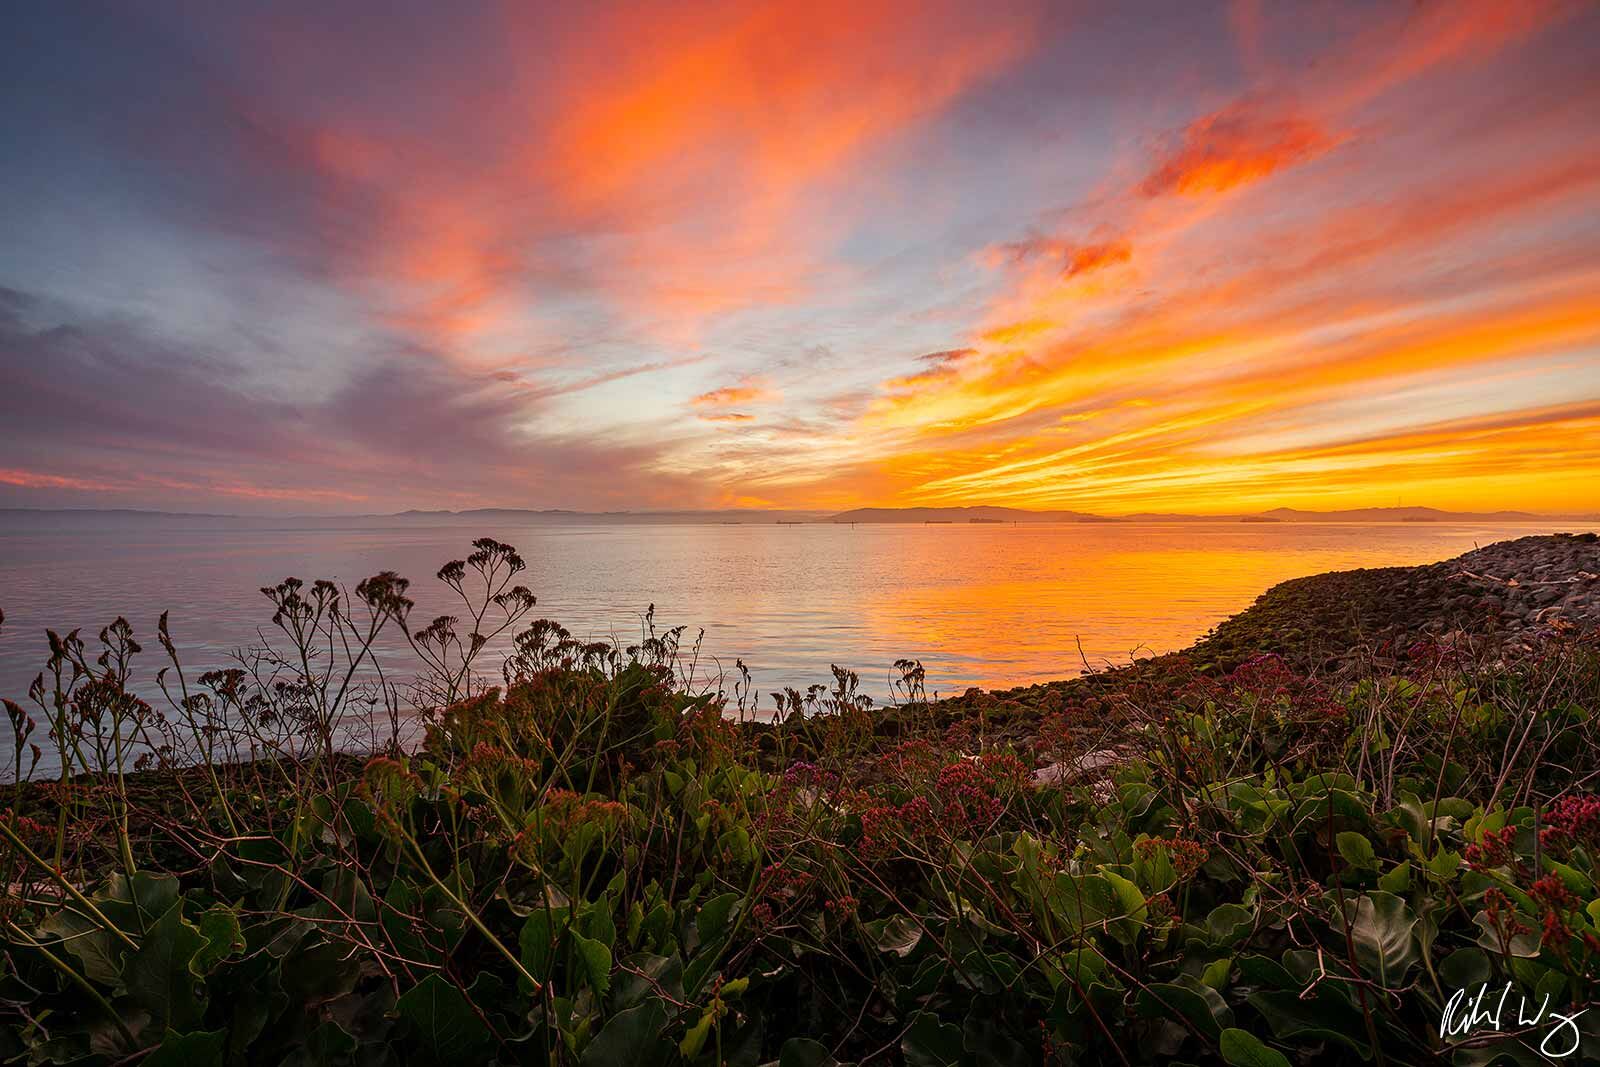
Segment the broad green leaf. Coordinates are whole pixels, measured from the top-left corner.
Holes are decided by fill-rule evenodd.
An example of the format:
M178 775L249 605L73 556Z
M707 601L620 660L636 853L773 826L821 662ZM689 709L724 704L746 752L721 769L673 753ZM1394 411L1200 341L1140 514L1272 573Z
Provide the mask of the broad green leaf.
M582 971L597 996L603 997L609 989L612 959L610 949L599 941L586 937L572 929L571 934L575 956Z
M1023 1046L1008 1024L1004 1014L996 1010L993 1005L979 1002L967 1014L962 1030L963 1060L994 1067L1030 1067L1034 1061L1033 1050Z
M1237 903L1225 902L1212 909L1206 920L1206 930L1211 944L1218 947L1230 947L1249 935L1255 924L1255 915L1250 909Z
M902 958L909 956L923 938L923 927L909 917L897 914L885 920L879 920L866 924L867 931L881 952L891 952Z
M493 1037L460 989L438 974L430 974L396 1001L396 1011L414 1030L423 1049L436 1061L442 1063L482 1062L493 1043Z
M161 1045L141 1062L146 1067L221 1067L227 1038L226 1030L180 1033L170 1030L163 1039Z
M1224 1060L1232 1067L1289 1067L1289 1060L1282 1054L1268 1047L1248 1031L1230 1027L1222 1032L1219 1045Z
M1191 987L1174 983L1153 983L1141 990L1136 1001L1136 1010L1141 1017L1153 1019L1168 1018L1180 1015L1196 1030L1210 1040L1216 1040L1224 1027L1233 1024L1233 1012L1216 992L1208 986Z
M322 1000L352 992L360 976L361 959L346 942L327 939L321 932L314 932L303 938L285 957L280 972L280 982L283 989L292 999L301 1001Z
M1532 958L1539 955L1541 936L1537 930L1530 930L1512 934L1508 944L1503 944L1503 939L1497 931L1487 912L1479 911L1473 918L1475 924L1481 929L1476 941L1493 955L1508 955L1518 958Z
M567 912L554 913L554 919L550 910L540 907L530 912L519 934L519 957L524 968L539 982L548 981L552 973L556 946L567 920Z
M710 899L701 909L696 919L696 931L702 945L711 943L724 935L728 930L737 905L741 899L740 894L729 892Z
M686 1059L692 1060L698 1056L704 1047L716 1018L715 1011L705 1010L695 1025L691 1027L680 1043L679 1050Z
M137 871L130 880L120 872L111 874L103 890L93 896L101 911L125 932L136 934L144 930L170 909L180 898L180 882L176 875Z
M1426 865L1429 872L1442 881L1448 881L1462 870L1462 854L1452 850L1440 849L1426 861Z
M1101 874L1111 885L1116 897L1119 917L1111 923L1110 929L1115 938L1125 944L1131 944L1137 939L1147 914L1147 909L1144 895L1134 881L1106 868L1101 868Z
M1374 847L1365 835L1354 831L1342 831L1337 834L1336 839L1337 848L1340 854L1350 866L1360 869L1370 869L1376 866L1376 853Z
M1491 981L1492 968L1489 956L1479 948L1463 948L1452 952L1439 963L1438 970L1440 980L1448 989L1472 989Z
M1059 874L1054 880L1048 902L1056 918L1072 932L1077 933L1103 926L1108 918L1123 915L1119 905L1117 891L1110 881L1098 874L1088 875Z
M1405 900L1391 893L1376 891L1345 902L1346 914L1342 916L1335 910L1335 923L1342 931L1346 924L1356 950L1357 961L1363 970L1385 987L1394 988L1402 982L1406 973L1419 959L1414 932L1418 919Z
M951 1067L961 1062L964 1050L963 1033L959 1027L941 1022L930 1012L919 1012L913 1018L901 1040L901 1049L908 1067Z
M1320 986L1312 997L1302 1000L1298 992L1287 990L1262 991L1248 996L1248 1002L1262 1014L1278 1039L1297 1043L1302 1040L1339 1042L1364 1059L1371 1056L1370 1046L1358 1036L1365 1033L1362 1015L1325 986Z
M613 1015L584 1048L580 1060L584 1067L647 1067L664 1061L673 1049L671 1042L662 1040L661 1032L668 1022L667 1011L659 999L652 998L636 1006Z
M826 1045L808 1038L797 1037L786 1040L780 1050L777 1067L837 1067L838 1061L834 1058Z
M51 939L59 939L60 946L77 959L84 975L97 983L113 987L120 981L127 951L121 942L117 940L97 922L75 911L62 907L47 917L39 926L40 931L52 937L40 939L48 945Z
M191 971L198 977L208 974L225 959L242 953L247 946L236 914L229 908L218 906L208 910L199 916L197 926L205 943L190 962Z
M125 974L130 996L136 1004L150 1012L152 1019L159 1027L187 1031L200 1021L204 1006L197 992L197 979L191 969L191 962L206 942L200 932L183 918L181 901L174 901L166 912L149 929L139 950L129 958Z
M1379 888L1387 892L1402 894L1409 890L1411 882L1411 860L1406 860L1381 876L1378 881Z
M1161 894L1172 888L1178 880L1176 871L1171 861L1170 852L1165 844L1157 842L1148 845L1141 844L1135 852L1133 865L1136 882L1145 893L1152 896ZM1148 840L1145 835L1141 835L1140 842Z
M648 954L636 954L624 959L613 980L612 987L613 1008L619 1011L636 1006L653 997L664 996L673 1001L682 1001L684 997L683 973L684 969L681 958L656 956Z

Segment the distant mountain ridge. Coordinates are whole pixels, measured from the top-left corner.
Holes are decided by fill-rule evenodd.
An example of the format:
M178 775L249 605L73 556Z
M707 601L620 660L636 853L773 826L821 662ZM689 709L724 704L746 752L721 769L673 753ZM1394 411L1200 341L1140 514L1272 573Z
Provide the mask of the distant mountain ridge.
M135 509L56 509L0 508L0 529L87 529L135 526L150 528L194 527L268 529L340 529L426 525L477 527L512 524L580 525L797 524L862 524L1153 523L1248 522L1256 523L1509 522L1600 524L1600 514L1542 515L1523 511L1455 512L1425 507L1397 507L1350 509L1322 512L1283 507L1260 512L1218 515L1151 512L1109 517L1071 510L1033 510L990 505L946 507L860 508L846 511L725 509L590 512L561 509L480 508L457 511L413 509L396 513L322 516L259 516L151 511Z
M1104 516L1068 510L1032 510L993 506L962 506L930 508L860 508L832 515L830 522L891 523L995 521L1026 522L1243 522L1248 521L1311 522L1495 522L1600 521L1597 515L1541 515L1524 511L1454 512L1425 507L1399 507L1350 509L1321 512L1282 507L1261 512L1213 515L1174 513L1138 513L1120 516Z
M189 527L267 529L349 529L430 525L480 528L495 524L581 525L586 524L634 525L744 524L771 524L777 522L818 522L829 517L825 511L758 511L746 509L616 512L585 512L562 509L528 509L494 508L461 510L414 510L385 514L264 516L150 511L134 509L52 509L0 508L0 528L63 529L86 529L122 527L161 528Z

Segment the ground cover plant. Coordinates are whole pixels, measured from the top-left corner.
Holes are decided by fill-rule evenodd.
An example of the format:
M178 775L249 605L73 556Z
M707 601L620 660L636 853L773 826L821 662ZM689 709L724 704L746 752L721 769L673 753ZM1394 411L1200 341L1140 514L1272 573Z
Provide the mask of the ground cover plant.
M917 663L904 661L895 704L876 707L843 670L828 685L756 698L742 669L726 691L686 683L684 633L646 625L635 648L582 643L534 611L515 550L486 539L438 574L463 600L460 615L416 623L403 578L380 574L351 590L290 580L266 591L276 640L228 669L188 678L162 623L152 643L119 619L94 639L51 635L51 659L26 701L6 702L16 754L0 823L0 1057L16 1063L461 1063L650 1064L1007 1063L1380 1064L1600 1062L1600 1026L1589 1006L1600 959L1599 640L1555 629L1519 658L1480 657L1469 642L1426 642L1373 655L1336 677L1315 677L1270 654L1093 679L1000 722L985 701L930 702ZM372 651L387 628L401 628L428 670L421 680L392 678ZM516 635L502 664L482 661L499 633ZM29 775L52 752L60 773Z

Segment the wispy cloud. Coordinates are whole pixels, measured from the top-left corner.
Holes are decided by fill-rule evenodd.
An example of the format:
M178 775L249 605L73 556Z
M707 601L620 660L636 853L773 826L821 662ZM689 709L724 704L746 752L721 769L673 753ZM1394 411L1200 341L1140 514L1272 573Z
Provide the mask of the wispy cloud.
M1600 373L1593 225L1600 185L1590 143L1600 87L1590 52L1600 15L1590 4L1479 2L1383 7L1177 6L1168 33L1113 5L1091 19L1048 3L714 3L701 5L517 6L364 18L275 7L210 8L183 22L156 8L90 20L67 8L29 12L0 49L17 95L1 119L0 230L0 501L328 508L496 504L665 507L747 500L798 506L990 500L1114 510L1409 498L1451 505L1600 506L1580 472L1594 460Z
M1148 197L1175 195L1194 197L1220 193L1263 179L1279 171L1307 162L1331 150L1338 141L1312 119L1292 114L1273 114L1255 103L1241 102L1191 122L1160 154L1154 167L1139 185L1139 192Z

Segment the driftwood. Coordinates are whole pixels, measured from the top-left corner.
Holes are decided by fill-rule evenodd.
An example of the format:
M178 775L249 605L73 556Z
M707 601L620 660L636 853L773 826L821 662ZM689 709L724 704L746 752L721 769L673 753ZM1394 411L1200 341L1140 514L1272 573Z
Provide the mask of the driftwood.
M1540 586L1553 586L1574 585L1589 581L1600 580L1600 575L1585 571L1579 571L1563 579L1520 581L1516 578L1504 579L1485 574L1478 574L1464 569L1449 575L1452 579L1461 578L1513 588Z

